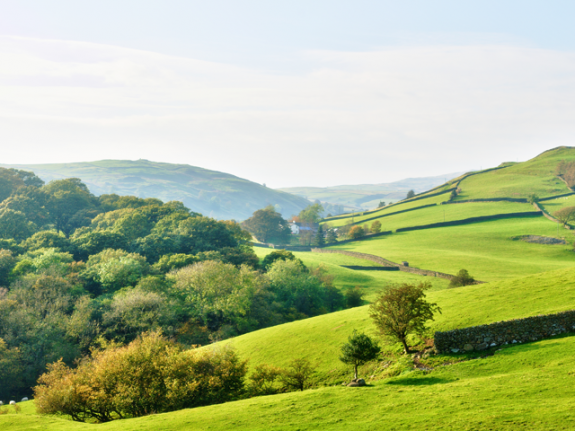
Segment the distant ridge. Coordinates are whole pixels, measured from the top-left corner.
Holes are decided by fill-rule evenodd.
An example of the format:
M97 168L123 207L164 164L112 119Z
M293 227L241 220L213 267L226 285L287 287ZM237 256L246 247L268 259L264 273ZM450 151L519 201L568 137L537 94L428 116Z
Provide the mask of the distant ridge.
M161 163L141 159L136 161L126 160L104 160L92 162L54 164L36 164L0 165L7 168L14 168L33 171L46 182L57 179L76 177L81 179L95 195L111 193L122 195L132 195L145 198L154 197L167 201L174 200L182 201L186 206L195 211L219 219L234 219L239 221L250 217L253 212L268 205L273 205L286 217L298 213L310 203L304 198L270 188L230 174L205 169L184 164Z

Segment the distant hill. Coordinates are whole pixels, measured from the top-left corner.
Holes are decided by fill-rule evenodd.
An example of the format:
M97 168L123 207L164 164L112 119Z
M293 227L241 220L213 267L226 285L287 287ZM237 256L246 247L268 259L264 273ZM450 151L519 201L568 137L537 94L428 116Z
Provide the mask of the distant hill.
M332 204L342 205L346 211L353 210L372 209L377 207L380 201L384 201L387 203L395 202L405 198L408 191L412 189L417 193L421 193L444 183L463 174L462 172L431 177L409 178L389 183L350 185L346 185L327 187L294 187L277 189L279 190L303 197L310 200L318 200L322 202L328 202Z
M271 189L256 183L225 173L182 164L159 163L146 160L104 160L94 162L55 164L1 165L2 167L22 169L34 172L46 182L57 179L76 177L86 183L92 193L98 195L112 193L123 195L132 195L144 198L153 197L166 201L175 200L181 201L192 210L217 219L234 219L240 221L250 217L257 210L271 204L286 217L298 213L310 203L304 198L281 191Z

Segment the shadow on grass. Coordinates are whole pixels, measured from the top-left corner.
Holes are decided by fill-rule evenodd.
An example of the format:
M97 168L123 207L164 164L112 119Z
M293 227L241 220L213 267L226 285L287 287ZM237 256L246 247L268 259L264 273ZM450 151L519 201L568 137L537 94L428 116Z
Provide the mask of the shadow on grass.
M421 378L409 378L399 379L387 382L386 384L390 385L409 386L418 386L429 385L444 384L453 382L455 380L436 377L423 377Z

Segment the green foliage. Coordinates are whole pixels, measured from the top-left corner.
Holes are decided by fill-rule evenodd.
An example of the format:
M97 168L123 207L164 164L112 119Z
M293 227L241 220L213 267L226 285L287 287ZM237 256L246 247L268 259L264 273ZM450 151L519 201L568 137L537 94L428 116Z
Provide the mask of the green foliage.
M358 225L354 226L353 225L349 231L349 234L350 238L354 239L358 239L364 236L365 236L365 231L363 227Z
M418 285L410 284L403 284L397 287L392 287L382 292L375 302L370 305L370 317L372 318L377 329L381 335L390 337L402 343L406 354L410 351L407 343L407 337L410 333L414 333L422 334L426 329L425 325L428 320L433 320L433 316L435 312L441 312L441 309L434 303L430 303L425 300L425 291L432 287L427 283L419 283Z
M540 199L538 195L536 194L530 194L527 198L527 202L531 204L538 203Z
M348 342L341 346L341 355L339 359L344 363L353 366L354 370L354 379L358 379L358 367L376 359L381 351L380 346L369 337L363 333L358 333L355 329L348 339Z
M372 222L370 229L371 233L377 233L381 232L381 228L382 226L380 221L378 220L376 220Z
M467 270L465 269L461 269L456 276L452 278L450 282L449 287L458 287L463 286L470 285L475 283L475 279L471 276L469 274Z
M0 288L9 286L9 285L12 280L11 274L17 262L16 258L10 250L0 249Z
M0 211L0 237L8 239L9 238L19 241L23 241L32 235L37 229L36 225L30 221L27 220L26 216L22 212L9 209L4 209Z
M290 361L286 369L281 373L280 378L281 381L288 390L298 390L303 391L310 386L311 380L315 374L315 368L309 360L305 358L295 358Z
M22 373L23 369L21 357L21 354L18 348L8 348L4 340L0 337L0 399L5 400L12 398L16 398L15 396L22 383Z
M350 288L345 291L345 296L346 304L347 308L357 307L363 304L363 298L364 294L359 286L355 286L354 288Z
M40 377L38 386L34 388L37 409L40 414L66 414L76 421L96 420L100 422L107 422L119 417L134 417L198 406L224 402L239 396L243 389L243 381L246 371L246 363L239 360L232 349L182 351L178 346L156 333L147 333L124 347L110 347L105 350L93 352L92 357L81 362L77 368L71 369L60 361L50 365L47 372Z
M326 239L326 243L329 244L333 244L337 242L337 236L332 228L327 230Z
M281 392L281 387L279 384L283 371L280 367L276 367L268 364L258 364L254 369L252 373L249 377L250 381L249 389L248 390L250 395L254 396L267 395L271 395Z
M289 238L292 233L287 221L283 219L281 215L275 211L273 206L269 206L263 209L258 210L248 219L242 223L243 228L255 236L260 241L266 243L270 242L276 244L289 243Z
M71 243L66 237L54 231L41 231L36 233L24 241L22 245L27 251L34 251L40 249L56 248L63 252L71 251Z
M300 262L303 268L306 268L301 260L297 259L291 251L281 249L279 250L275 250L266 255L261 264L261 265L265 272L273 263L279 260L283 260L284 261L288 260Z
M409 199L415 197L415 193L414 190L409 190L406 196L406 199Z
M314 237L313 245L315 246L322 247L325 245L325 239L323 229L321 225L319 225L315 236Z
M298 216L301 222L308 223L318 223L321 221L324 210L323 206L319 203L311 204L301 211Z

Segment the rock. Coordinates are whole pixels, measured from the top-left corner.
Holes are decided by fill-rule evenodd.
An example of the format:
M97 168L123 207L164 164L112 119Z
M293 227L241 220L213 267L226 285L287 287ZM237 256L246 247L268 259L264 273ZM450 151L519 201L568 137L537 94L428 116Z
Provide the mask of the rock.
M8 403L11 405L15 405L17 403L13 400L12 400Z
M451 352L456 353L460 352L459 351L459 349L455 348L451 348Z
M476 350L484 350L488 348L489 347L487 343L482 343L476 346Z
M30 400L26 397L24 397L24 399L23 397L21 401L24 402Z
M354 379L346 386L351 387L361 387L366 385L366 383L364 379Z
M465 344L463 348L464 348L465 351L471 351L475 348L470 344Z

